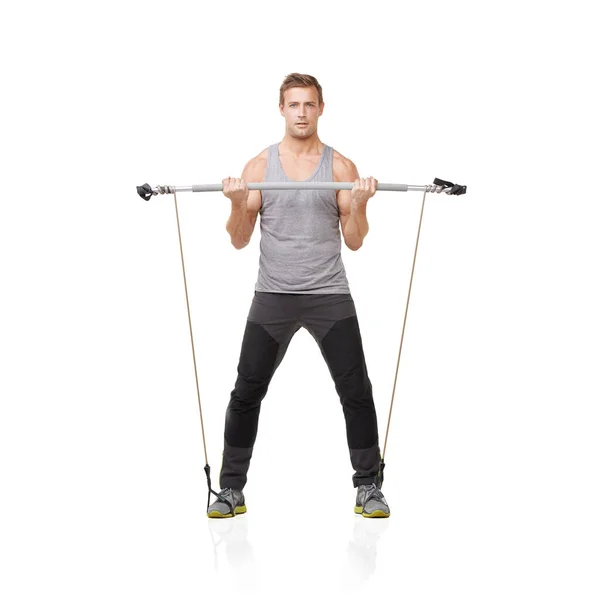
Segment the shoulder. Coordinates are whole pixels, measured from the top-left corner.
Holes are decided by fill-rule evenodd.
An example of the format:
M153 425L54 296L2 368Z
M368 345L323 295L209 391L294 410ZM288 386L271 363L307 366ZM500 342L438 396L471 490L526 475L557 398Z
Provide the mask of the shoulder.
M354 182L358 177L358 172L356 166L352 160L333 149L332 155L333 169L333 177L334 181L347 181Z
M268 146L258 154L250 159L245 165L242 178L248 181L259 182L263 181L266 173L267 162L269 149Z

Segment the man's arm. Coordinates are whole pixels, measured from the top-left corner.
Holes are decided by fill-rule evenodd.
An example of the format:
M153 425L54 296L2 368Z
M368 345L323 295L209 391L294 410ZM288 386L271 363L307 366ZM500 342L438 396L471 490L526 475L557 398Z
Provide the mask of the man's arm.
M224 188L223 193L231 199L231 213L226 224L226 229L230 236L232 245L237 249L241 249L249 244L262 203L260 190L248 190L246 182L261 182L264 178L264 160L259 155L248 162L243 170L241 180L223 180Z
M355 182L355 190L338 190L337 195L337 203L339 208L341 228L346 246L355 252L362 246L363 241L369 230L369 226L366 214L366 206L368 198L374 194L373 183L370 188L372 193L357 190L359 177L358 171L352 160L344 159L334 177L335 181L346 181ZM375 188L378 183L373 179Z

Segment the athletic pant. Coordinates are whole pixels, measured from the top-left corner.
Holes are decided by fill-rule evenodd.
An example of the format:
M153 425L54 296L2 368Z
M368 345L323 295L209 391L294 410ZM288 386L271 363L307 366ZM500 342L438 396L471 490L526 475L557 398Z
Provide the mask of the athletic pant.
M285 354L292 337L303 326L316 341L329 369L343 408L350 458L354 473L352 478L354 486L376 482L380 461L377 420L354 303L350 294L295 294L255 292L247 320L237 370L238 375L227 409L225 423L223 460L220 475L220 488L243 489L247 481L247 474L256 438L261 404L274 374Z

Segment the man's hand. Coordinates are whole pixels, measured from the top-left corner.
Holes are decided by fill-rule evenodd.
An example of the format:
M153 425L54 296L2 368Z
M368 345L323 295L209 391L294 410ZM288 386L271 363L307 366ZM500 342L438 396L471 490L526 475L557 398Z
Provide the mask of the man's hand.
M249 195L249 191L245 179L227 177L227 178L222 180L223 188L223 194L231 200L233 206L239 207L246 203Z
M352 203L357 206L365 206L369 198L371 198L376 193L378 181L372 177L356 179L351 194Z

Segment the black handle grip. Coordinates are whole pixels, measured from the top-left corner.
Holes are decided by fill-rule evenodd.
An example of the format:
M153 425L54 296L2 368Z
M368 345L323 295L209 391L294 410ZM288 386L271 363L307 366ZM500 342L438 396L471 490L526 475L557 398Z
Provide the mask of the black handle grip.
M449 192L446 192L452 195L460 195L465 194L467 190L467 186L460 185L450 182L436 178L435 177L434 182L433 181L434 185L442 186L444 189L451 188Z
M150 185L146 183L141 186L137 186L137 192L140 196L143 199L147 201L152 197L153 193L152 189Z

